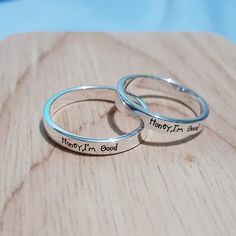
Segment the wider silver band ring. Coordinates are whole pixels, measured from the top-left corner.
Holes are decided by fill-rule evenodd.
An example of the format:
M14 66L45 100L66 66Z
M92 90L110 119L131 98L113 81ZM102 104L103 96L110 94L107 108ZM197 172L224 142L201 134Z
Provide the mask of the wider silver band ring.
M183 134L185 133L191 135L199 132L203 129L202 121L206 119L209 113L208 105L203 98L192 90L172 79L152 75L140 74L135 74L126 76L119 80L117 85L117 89L119 96L123 103L127 105L131 111L140 117L144 122L144 127L150 129L160 132L175 135ZM153 90L157 90L164 87L168 91L163 91L167 94L165 95L172 94L177 98L175 99L181 100L185 103L195 103L198 108L196 112L197 113L196 117L184 119L175 118L162 115L158 113L151 112L148 108L142 107L137 103L131 99L129 95L132 91L127 92L127 88L135 79L143 79L143 81L140 81L140 87L147 87Z
M79 86L74 88L64 90L56 94L49 99L45 105L43 113L43 120L45 128L50 137L57 143L62 146L70 150L81 153L95 155L103 155L119 153L130 149L138 145L142 141L141 132L144 127L144 123L140 118L136 116L139 121L139 126L135 129L125 134L112 138L95 138L83 137L69 132L65 130L56 124L53 120L53 116L57 111L65 106L80 100L91 99L104 99L109 100L114 102L117 96L117 92L115 88L108 86Z

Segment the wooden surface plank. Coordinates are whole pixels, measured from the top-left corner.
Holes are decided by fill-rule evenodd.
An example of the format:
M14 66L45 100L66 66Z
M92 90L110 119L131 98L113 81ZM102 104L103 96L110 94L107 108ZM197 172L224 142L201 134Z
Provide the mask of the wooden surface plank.
M190 33L31 33L16 35L8 38L0 43L0 131L0 235L161 235L236 235L236 104L236 47L222 37L210 34ZM171 142L164 136L153 135L143 144L134 149L118 155L102 157L92 157L77 155L59 148L47 139L41 126L42 111L45 101L54 93L66 88L84 84L101 84L114 86L119 78L129 73L145 73L158 74L171 77L185 84L199 93L207 100L210 108L210 115L203 132L188 142ZM76 128L79 133L106 136L114 133L108 123L107 113L112 104L94 103L90 105L82 104L64 111L57 119L63 125ZM127 130L135 126L133 120L116 111L113 118L122 129Z

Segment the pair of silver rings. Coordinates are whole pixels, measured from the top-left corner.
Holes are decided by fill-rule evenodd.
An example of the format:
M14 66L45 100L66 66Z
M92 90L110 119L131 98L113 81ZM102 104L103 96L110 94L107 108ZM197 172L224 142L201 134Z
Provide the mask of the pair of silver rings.
M140 144L146 137L146 132L142 131L149 129L171 135L192 135L201 131L203 127L201 122L207 118L209 111L208 106L204 99L192 90L172 79L158 76L142 74L135 74L126 76L118 81L116 88L108 86L80 86L64 90L54 95L46 102L43 113L43 118L44 126L50 138L55 142L67 149L80 153L94 155L103 155L114 154L126 151ZM130 132L113 138L94 138L84 137L67 131L54 122L53 117L55 113L64 107L76 102L87 99L105 99L113 102L119 110L133 114L134 118L139 120L139 126ZM171 117L152 112L142 99L142 96L138 96L127 90L134 80L138 80L138 86L148 93L152 90L161 90L162 94L177 100L182 103L194 112L195 116L192 118L183 119Z

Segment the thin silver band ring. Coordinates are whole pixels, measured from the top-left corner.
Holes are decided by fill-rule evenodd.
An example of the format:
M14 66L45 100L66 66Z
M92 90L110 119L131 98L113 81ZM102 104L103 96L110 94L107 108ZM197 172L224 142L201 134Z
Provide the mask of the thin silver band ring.
M79 101L89 99L102 99L109 100L113 102L117 101L116 97L118 97L116 89L112 87L108 86L80 86L64 90L54 95L46 102L43 113L43 120L45 128L47 132L51 139L60 145L70 150L80 153L88 154L93 155L103 155L114 154L122 152L130 149L138 145L142 141L144 137L141 137L141 132L144 127L144 123L140 118L136 116L139 121L139 126L135 129L125 134L112 138L92 138L80 136L69 132L65 130L56 124L53 120L53 116L57 111L70 104Z
M186 133L190 135L195 134L201 131L203 127L201 122L206 119L209 113L208 105L203 98L192 90L172 79L153 75L141 74L135 74L126 76L119 80L117 86L117 90L119 97L129 108L133 112L141 118L144 122L144 127L150 129L160 132L174 135L177 134L177 135ZM162 87L163 87L168 91L165 91L166 95L172 94L175 95L176 99L182 100L184 104L189 103L194 103L198 106L198 111L196 117L184 119L175 118L162 115L158 113L151 112L148 108L142 107L137 103L130 99L129 94L132 93L131 91L127 92L126 90L133 80L140 79L140 78L144 80L140 87L145 86L148 84L150 89L159 90L159 85L155 82L160 82Z

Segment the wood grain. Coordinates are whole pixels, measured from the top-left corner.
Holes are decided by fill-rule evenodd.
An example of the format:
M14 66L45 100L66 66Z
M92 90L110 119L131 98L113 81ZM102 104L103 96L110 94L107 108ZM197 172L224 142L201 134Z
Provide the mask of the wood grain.
M147 236L152 235L236 235L236 71L236 47L220 36L202 33L31 33L16 35L8 38L0 43L0 131L0 235L143 235ZM115 85L119 78L129 73L151 73L169 76L185 84L199 93L207 100L210 108L210 115L203 132L188 142L167 142L163 136L152 137L145 143L127 152L115 156L97 157L79 156L57 147L47 139L41 126L42 110L44 103L52 94L65 88L83 84L96 84ZM92 133L97 136L111 134L112 130L108 125L107 114L111 104L98 104L92 103L89 108L84 105L71 108L70 112L65 111L59 120L78 126L77 132ZM134 124L132 120L126 119L120 114L116 114L114 120L125 129L130 129ZM74 110L73 117L69 121L65 118Z

